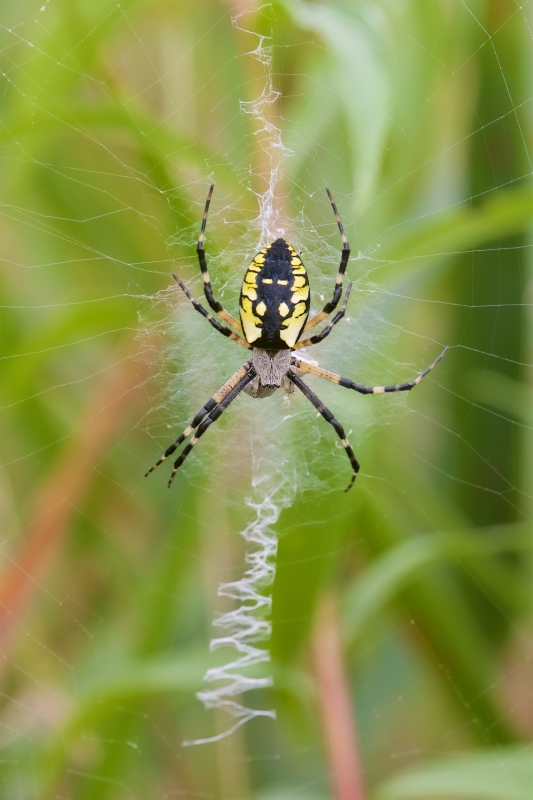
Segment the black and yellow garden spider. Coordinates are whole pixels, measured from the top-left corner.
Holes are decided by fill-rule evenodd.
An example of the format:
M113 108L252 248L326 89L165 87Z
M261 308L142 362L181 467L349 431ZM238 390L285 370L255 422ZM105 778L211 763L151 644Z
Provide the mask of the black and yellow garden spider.
M205 206L197 250L206 299L211 309L228 325L223 325L192 297L185 285L174 273L173 276L195 309L204 316L217 331L251 351L252 356L206 403L183 432L165 451L163 455L147 472L146 477L172 454L191 435L190 440L176 460L168 482L169 488L176 473L200 438L243 390L256 399L268 396L281 387L290 394L297 386L326 421L332 425L349 458L353 471L347 491L352 487L360 468L342 426L301 378L302 373L312 374L363 394L378 394L411 390L430 372L446 353L447 347L428 368L411 381L388 386L368 387L323 369L298 357L295 352L301 348L314 345L324 340L345 314L352 283L348 286L341 308L322 331L308 338L299 338L324 320L336 309L342 295L344 276L350 254L350 247L330 191L326 189L343 242L340 265L332 298L317 315L308 320L310 305L310 289L306 270L298 253L281 237L257 254L248 268L241 289L239 308L241 323L228 313L214 297L205 258L204 243L208 212L214 186L211 184Z

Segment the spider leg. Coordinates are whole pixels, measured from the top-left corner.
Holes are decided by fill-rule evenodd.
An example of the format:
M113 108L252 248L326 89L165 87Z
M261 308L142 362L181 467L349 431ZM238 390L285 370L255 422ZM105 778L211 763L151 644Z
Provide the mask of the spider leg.
M216 330L232 340L237 342L248 349L251 349L251 345L242 337L235 333L212 317L206 309L197 301L193 298L183 282L172 272L174 278L195 309L205 317Z
M357 383L310 363L295 357L291 358L291 364L306 373L310 373L344 387L352 389L361 394L377 394L406 391L409 391L417 385L439 362L443 358L449 348L446 346L442 352L429 367L412 380L404 383L386 386L382 386L368 387L362 384Z
M251 360L243 365L206 403L194 418L190 424L183 432L165 451L163 455L146 473L145 477L152 473L159 465L175 452L175 451L181 444L195 429L199 425L206 415L214 409L218 404L222 402L235 387L248 373L252 364Z
M350 282L348 286L342 306L327 326L318 334L306 339L298 341L295 345L293 349L297 349L313 345L319 343L328 336L334 326L344 317L353 282Z
M287 376L302 392L327 422L331 424L340 439L350 461L353 471L352 477L349 484L345 490L348 491L353 485L360 468L359 464L347 439L342 425L336 419L330 410L326 408L317 396L298 375L289 369Z
M242 327L241 323L225 310L221 304L214 297L207 266L204 247L206 223L213 190L215 184L211 184L206 201L202 221L200 234L197 245L197 254L204 284L204 290L206 298L212 310L216 313L227 323L237 330L242 332Z
M350 246L344 231L342 223L335 203L332 197L330 190L326 189L337 223L343 244L340 264L333 295L332 300L325 304L322 310L307 322L302 332L307 332L325 319L338 305L342 292L343 280L350 254Z
M189 442L174 463L173 469L168 482L168 487L170 487L177 471L183 463L195 445L211 424L217 420L228 406L254 378L256 374L252 365L246 364L247 372L209 413L200 424Z

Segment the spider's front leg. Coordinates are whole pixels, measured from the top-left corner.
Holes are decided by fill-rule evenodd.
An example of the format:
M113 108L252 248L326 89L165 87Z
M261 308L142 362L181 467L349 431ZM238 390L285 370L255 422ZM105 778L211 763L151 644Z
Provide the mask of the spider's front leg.
M379 394L406 391L409 391L421 382L421 381L439 362L444 356L449 348L445 347L441 353L429 367L412 380L399 384L369 387L363 384L357 383L348 378L343 377L303 360L296 356L291 359L291 364L306 373L312 374L346 388L352 389L361 394Z
M146 472L145 477L149 475L164 461L175 452L178 447L198 428L196 434L176 461L169 482L169 487L175 474L198 439L205 431L223 412L228 406L254 377L256 373L250 360L243 365L205 404L201 410L197 413L189 425L180 435L165 451L161 458ZM210 420L208 424L204 425L208 418Z
M310 401L325 420L331 424L340 439L343 446L350 461L353 471L352 477L345 491L349 491L353 485L360 469L360 466L346 437L343 427L334 416L332 412L326 407L318 397L300 377L290 369L287 376L302 392Z

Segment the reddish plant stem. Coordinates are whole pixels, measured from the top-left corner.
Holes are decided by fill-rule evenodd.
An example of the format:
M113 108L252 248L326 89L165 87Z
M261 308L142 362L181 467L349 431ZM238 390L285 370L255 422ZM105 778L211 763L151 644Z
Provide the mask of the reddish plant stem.
M14 634L37 589L59 557L62 545L78 502L86 490L95 468L112 440L121 429L132 407L131 393L145 380L147 366L121 348L112 361L112 367L101 374L100 381L88 401L83 417L62 453L37 492L31 506L29 522L23 543L3 572L0 590L0 638L4 667L7 662L7 653L13 643Z
M364 800L364 790L355 721L352 710L353 706L343 655L342 640L336 599L332 593L325 596L319 606L316 626L312 641L312 655L327 761L330 773L334 800Z

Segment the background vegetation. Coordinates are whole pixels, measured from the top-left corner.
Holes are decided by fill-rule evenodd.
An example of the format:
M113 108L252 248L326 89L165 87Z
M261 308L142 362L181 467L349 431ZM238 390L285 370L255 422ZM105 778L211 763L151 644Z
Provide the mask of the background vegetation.
M241 113L238 102L256 97L265 75L246 54L258 41L232 26L231 18L247 6L216 0L198 2L59 0L20 3L6 0L2 31L3 280L2 293L2 561L0 616L2 629L1 796L9 800L32 798L353 798L531 798L531 577L531 439L533 404L525 369L532 363L531 2L508 0L374 0L315 4L284 0L241 16L240 27L272 36L274 85L282 94L270 110L294 155L285 166L285 214L296 220L301 210L338 249L324 195L325 184L335 190L355 252L361 251L385 302L380 312L398 334L377 368L369 345L356 377L364 381L403 380L450 344L445 362L407 402L412 412L392 424L371 426L356 450L367 474L347 497L337 491L340 455L326 434L315 447L336 480L321 491L300 492L278 520L279 550L273 593L271 648L276 689L246 702L277 708L277 721L257 719L216 745L182 749L182 740L224 731L228 720L203 708L194 695L210 662L208 648L219 580L242 574L245 550L235 534L250 520L250 510L231 501L251 483L249 462L205 448L201 474L184 472L169 493L163 475L145 482L141 476L170 434L144 422L166 380L155 381L162 343L137 334L177 259L186 278L196 275L193 244L206 184L214 173L225 216L214 219L209 246L217 253L230 246L232 231L221 220L250 221L256 212L256 197L242 188L247 163L262 171L254 120ZM225 421L227 433L238 423L237 411Z

